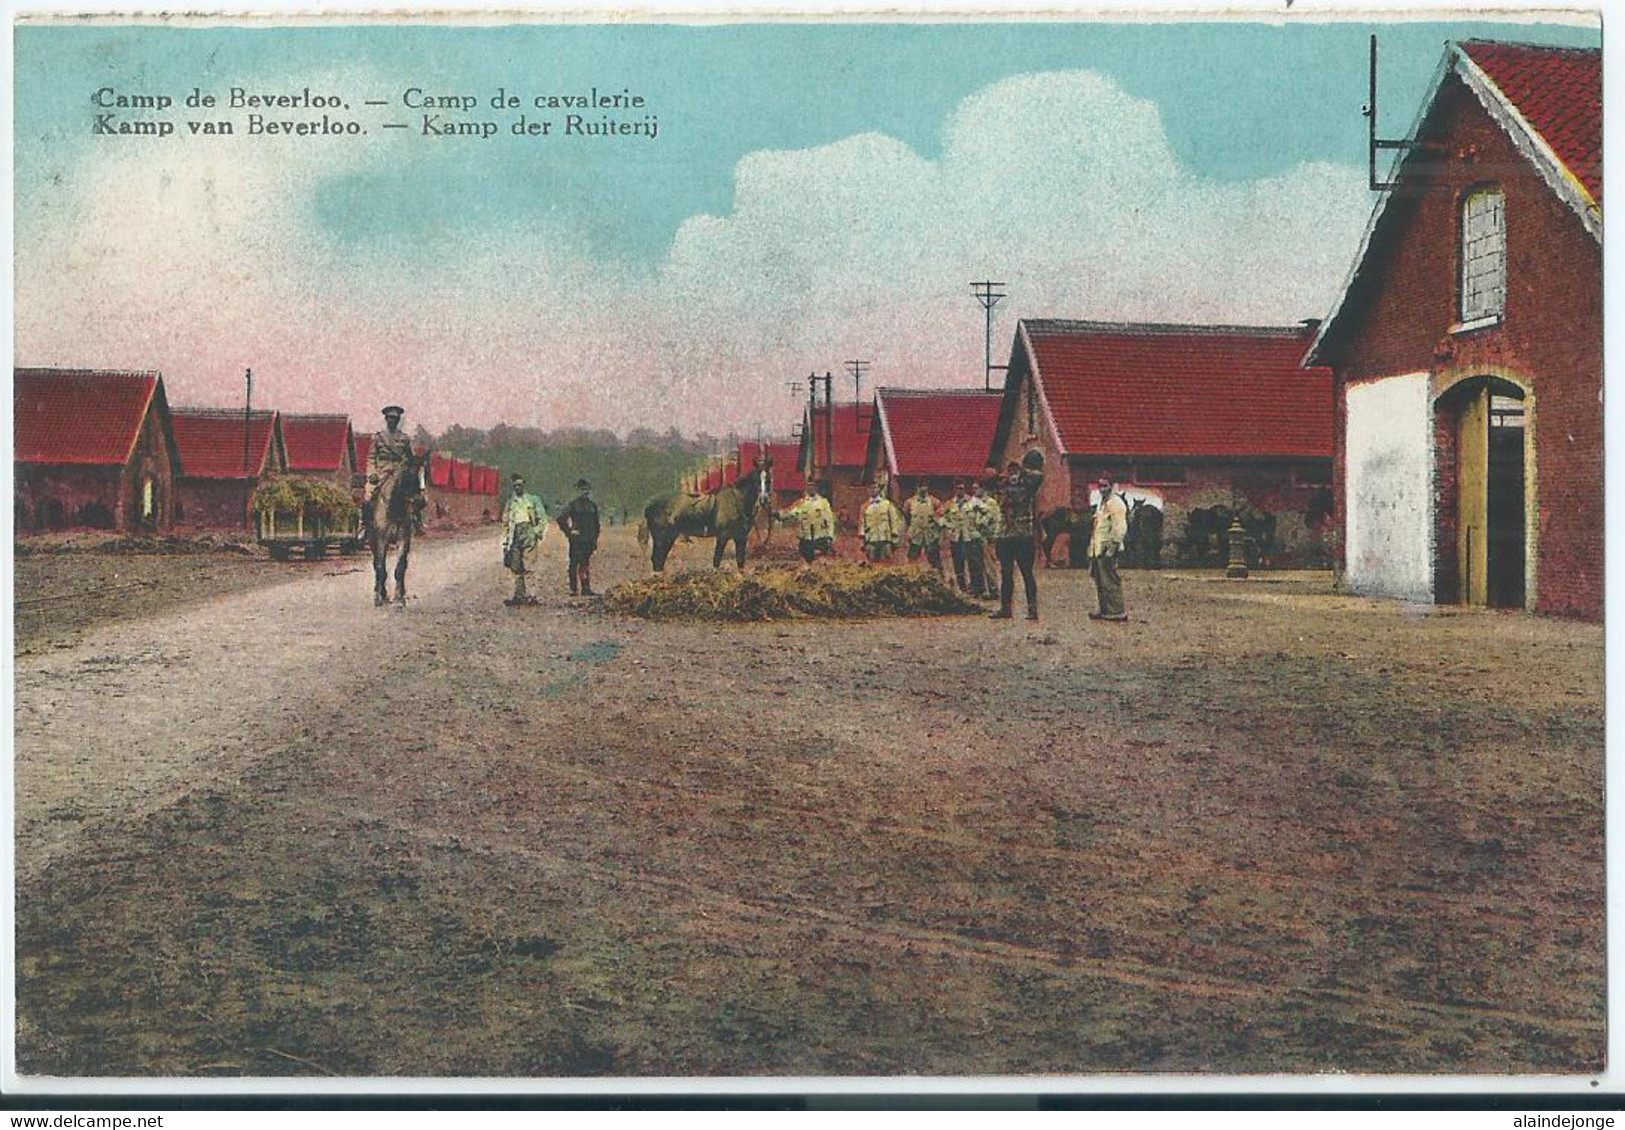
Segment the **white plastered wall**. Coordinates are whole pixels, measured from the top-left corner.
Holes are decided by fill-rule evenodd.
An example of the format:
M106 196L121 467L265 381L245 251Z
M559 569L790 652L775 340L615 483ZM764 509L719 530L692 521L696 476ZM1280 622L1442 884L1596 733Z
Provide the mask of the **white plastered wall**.
M1389 377L1346 387L1346 512L1345 585L1350 592L1428 602L1433 599L1432 413L1428 373Z

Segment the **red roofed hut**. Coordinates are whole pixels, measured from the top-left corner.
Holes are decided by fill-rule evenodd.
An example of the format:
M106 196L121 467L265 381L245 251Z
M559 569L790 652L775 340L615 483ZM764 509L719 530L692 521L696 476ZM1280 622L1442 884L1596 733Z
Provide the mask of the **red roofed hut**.
M806 481L800 461L801 449L799 444L793 440L767 442L764 449L773 462L771 474L773 492L777 509L786 509L804 495Z
M808 408L804 415L799 462L804 475L815 477L831 503L840 522L849 530L857 527L861 509L869 494L864 472L874 414L873 403L837 403L832 407Z
M229 409L178 407L172 411L173 430L181 466L176 495L175 521L191 526L219 528L252 528L251 495L261 480L287 471L286 454L277 413L270 411L245 412Z
M1019 322L992 448L1000 468L1036 446L1047 457L1041 509L1086 511L1094 504L1090 486L1103 473L1164 513L1159 551L1188 563L1213 563L1224 549L1230 511L1247 512L1260 559L1314 558L1325 551L1320 536L1330 516L1333 431L1331 372L1299 364L1314 328L1143 324L1029 319Z
M14 370L14 511L18 530L54 529L77 525L138 531L169 528L173 520L174 489L180 470L170 413L161 376L157 372L20 368Z
M1335 371L1336 487L1342 582L1350 591L1419 601L1514 607L1600 619L1604 584L1603 468L1602 61L1600 51L1467 40L1447 47L1412 141L1389 178L1398 188L1379 197L1344 292L1307 355Z
M305 414L283 413L280 420L289 473L310 478L325 478L347 490L352 490L357 467L352 431L349 418L342 414Z
M885 475L893 500L901 500L914 491L923 480L939 499L953 494L955 479L980 479L989 460L1003 398L1002 392L977 389L928 390L880 388L875 395L878 426L872 429L864 479L871 482Z

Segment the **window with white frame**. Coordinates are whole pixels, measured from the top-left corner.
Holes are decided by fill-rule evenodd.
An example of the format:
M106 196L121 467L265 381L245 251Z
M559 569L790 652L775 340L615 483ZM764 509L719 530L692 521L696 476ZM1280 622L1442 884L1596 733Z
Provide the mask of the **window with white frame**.
M1461 215L1461 320L1465 323L1501 317L1504 311L1507 280L1505 208L1505 196L1498 188L1480 188L1468 194L1463 201Z

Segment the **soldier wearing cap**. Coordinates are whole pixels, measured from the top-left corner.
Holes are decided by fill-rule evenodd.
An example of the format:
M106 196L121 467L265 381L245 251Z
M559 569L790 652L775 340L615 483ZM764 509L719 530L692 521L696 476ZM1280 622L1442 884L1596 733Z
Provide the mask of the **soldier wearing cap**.
M804 498L789 509L777 515L780 519L797 522L799 550L804 561L809 564L819 555L834 556L835 516L829 501L822 497L816 483L810 482L806 485Z
M1089 548L1091 574L1096 584L1099 610L1089 614L1091 620L1121 622L1127 619L1117 558L1124 548L1128 530L1127 507L1122 495L1114 491L1114 483L1110 476L1102 476L1098 483L1099 497L1095 512Z
M1001 501L1002 529L996 546L1001 571L1000 610L992 615L995 620L1012 618L1014 575L1018 568L1022 575L1027 607L1027 619L1037 621L1037 587L1034 568L1038 530L1038 494L1044 480L1044 459L1041 450L1028 450L1020 462L1010 461L1002 486Z
M525 491L524 478L515 472L511 477L511 492L503 511L504 531L502 547L504 566L515 574L514 596L505 602L509 606L538 603L526 590L526 574L547 529L547 517L544 506L538 497Z
M912 563L923 553L932 568L941 573L942 567L940 548L942 533L941 508L936 499L931 496L928 485L922 481L914 494L908 501L905 508L907 523L907 559Z
M558 523L567 538L568 548L568 581L571 594L585 596L595 596L591 584L590 559L597 546L600 532L600 518L598 506L590 497L590 483L583 478L575 483L578 494L559 515Z
M889 559L902 538L905 524L902 514L891 500L885 496L883 486L878 481L874 486L871 498L863 509L861 516L861 531L867 558L873 564Z
M985 593L985 578L983 552L984 505L969 493L967 481L959 478L955 483L955 494L944 512L944 524L947 529L956 582L961 591L967 591L979 598Z
M381 410L387 426L373 435L368 457L363 497L363 514L367 513L369 505L381 484L410 465L413 454L411 439L400 427L405 410L397 405L388 405ZM427 501L419 484L415 489L412 505L412 516L417 533L422 533L422 515Z

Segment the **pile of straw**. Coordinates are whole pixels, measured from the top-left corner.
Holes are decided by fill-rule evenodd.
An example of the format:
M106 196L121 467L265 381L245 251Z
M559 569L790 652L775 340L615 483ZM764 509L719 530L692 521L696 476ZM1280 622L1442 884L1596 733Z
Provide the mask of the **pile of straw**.
M784 568L766 567L743 573L727 570L700 570L656 575L617 586L606 595L609 608L620 613L658 620L703 620L745 622L785 619L858 619L880 617L970 614L982 611L982 606L959 595L935 573L912 567L866 566L843 563L825 563L815 567Z

